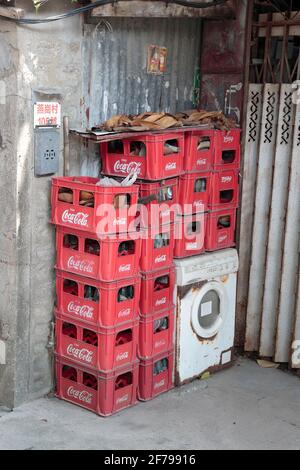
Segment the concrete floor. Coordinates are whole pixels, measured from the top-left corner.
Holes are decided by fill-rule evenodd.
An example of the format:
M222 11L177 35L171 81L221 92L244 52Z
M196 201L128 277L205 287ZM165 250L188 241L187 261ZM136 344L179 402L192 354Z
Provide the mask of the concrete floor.
M298 378L286 372L262 369L254 362L241 358L232 369L220 373L205 382L198 381L185 387L173 391L146 404L141 404L118 415L107 419L100 418L82 409L55 399L41 399L24 406L11 413L0 409L0 449L60 449L147 450L156 449L177 450L226 449L300 449L300 383Z

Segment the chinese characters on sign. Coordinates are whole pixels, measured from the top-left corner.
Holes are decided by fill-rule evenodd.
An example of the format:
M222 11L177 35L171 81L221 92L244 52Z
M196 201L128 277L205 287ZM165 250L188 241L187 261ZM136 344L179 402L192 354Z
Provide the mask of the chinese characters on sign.
M37 102L34 106L34 127L61 127L61 107L60 103L56 102Z
M151 45L148 49L148 59L147 72L151 74L162 74L166 72L167 58L167 48L165 47L161 47L153 45Z

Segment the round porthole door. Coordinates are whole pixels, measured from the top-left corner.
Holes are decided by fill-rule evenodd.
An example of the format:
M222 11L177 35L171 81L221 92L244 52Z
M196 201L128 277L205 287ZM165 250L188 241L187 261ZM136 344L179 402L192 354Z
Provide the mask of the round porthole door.
M203 339L212 339L217 335L226 319L228 308L228 299L226 291L222 284L214 281L215 282L209 282L203 286L197 294L192 307L192 325L193 329L198 336Z

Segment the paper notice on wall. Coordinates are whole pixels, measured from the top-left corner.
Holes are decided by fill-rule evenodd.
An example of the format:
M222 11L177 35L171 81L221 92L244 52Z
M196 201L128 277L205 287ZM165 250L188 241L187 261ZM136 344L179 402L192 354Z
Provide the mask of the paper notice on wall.
M34 128L41 127L55 127L57 128L61 126L61 104L57 102L38 102L34 104Z
M148 49L148 59L147 72L150 74L162 74L166 72L167 60L167 48L153 45L150 45Z

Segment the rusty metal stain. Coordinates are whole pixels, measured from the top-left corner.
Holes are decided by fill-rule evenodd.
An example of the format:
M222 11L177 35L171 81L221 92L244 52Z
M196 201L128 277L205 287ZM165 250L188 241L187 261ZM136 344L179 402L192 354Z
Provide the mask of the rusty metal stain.
M221 278L221 282L224 284L227 284L230 278L230 276L228 275L226 275Z
M220 361L219 363L212 366L207 369L199 374L192 377L186 380L182 381L181 381L180 377L179 370L180 369L176 368L175 381L176 386L182 386L187 385L192 382L198 379L199 379L206 373L214 374L224 370L226 370L232 367L234 363L234 358L233 354L234 350L233 348L230 349L222 352ZM229 353L230 351L231 353L231 357L232 357L231 361L225 364L222 364L222 359L225 354ZM300 375L300 370L299 372L299 377Z
M210 345L214 342L218 335L218 333L217 333L212 337L208 339L207 338L203 338L196 333L193 325L191 320L191 322L190 323L193 334L196 338L198 342L200 342L205 345ZM203 356L206 357L208 356Z

